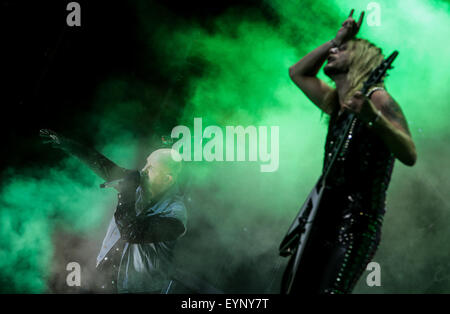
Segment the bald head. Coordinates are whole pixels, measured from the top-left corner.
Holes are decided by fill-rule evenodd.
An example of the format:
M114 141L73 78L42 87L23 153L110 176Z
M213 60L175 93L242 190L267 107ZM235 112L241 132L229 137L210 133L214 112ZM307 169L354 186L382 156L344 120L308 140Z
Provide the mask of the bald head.
M181 162L175 160L178 153L172 149L168 148L164 149L159 149L153 152L148 156L146 166L142 169L143 187L150 192L153 197L165 191L176 182L181 171ZM177 160L181 160L181 156L180 158Z
M153 152L148 156L147 160L147 164L152 164L156 167L168 174L172 175L175 180L178 176L181 170L181 162L175 161L178 152L174 150L169 148L164 149L159 149ZM181 157L177 160L181 160Z

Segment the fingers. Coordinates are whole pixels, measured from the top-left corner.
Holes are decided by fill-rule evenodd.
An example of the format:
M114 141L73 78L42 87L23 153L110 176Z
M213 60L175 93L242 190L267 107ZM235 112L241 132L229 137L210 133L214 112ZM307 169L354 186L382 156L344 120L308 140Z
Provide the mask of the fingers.
M41 129L39 132L40 135L49 135L51 133L50 130L46 129Z
M41 129L39 132L40 137L42 137L42 140L43 144L50 144L55 147L54 145L59 145L60 143L60 142L56 133L48 129Z
M344 103L344 108L348 110L353 111L354 109L354 102L353 104L352 100L350 100Z
M53 131L49 129L42 129L39 131L39 135L43 137L48 137L52 135L56 136L57 135L56 132Z
M44 129L41 129L39 132L39 136L42 137L46 138L49 137L50 134L49 134L48 130Z
M358 30L360 27L361 27L365 12L363 10L357 23Z
M354 12L354 9L352 9L348 17L344 22L342 25L343 26L345 26L349 24L353 24L355 21L352 16ZM358 23L357 21L356 25L358 29L361 27L365 13L366 12L362 11L359 18Z

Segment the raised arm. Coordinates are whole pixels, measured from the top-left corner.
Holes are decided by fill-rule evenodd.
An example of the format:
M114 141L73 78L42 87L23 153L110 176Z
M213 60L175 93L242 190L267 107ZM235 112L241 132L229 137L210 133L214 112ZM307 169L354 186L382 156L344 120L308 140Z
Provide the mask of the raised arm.
M328 41L312 51L295 64L289 68L289 75L292 80L315 105L328 114L332 114L332 108L327 107L325 103L325 95L332 90L330 86L329 86L323 81L316 77L316 75L327 58L330 49L335 45L332 41Z
M99 176L106 181L112 181L123 177L128 173L127 169L120 167L103 155L94 149L83 145L76 141L63 136L51 130L45 129L40 130L40 135L46 144L50 144L54 147L62 150L78 158Z
M292 80L305 94L311 101L327 114L331 114L333 110L325 102L325 96L331 91L331 87L317 77L317 74L325 61L327 60L331 48L338 46L352 38L357 34L363 20L364 12L362 12L357 24L352 17L353 9L348 17L344 22L334 39L326 42L315 49L306 55L299 61L289 68L289 75Z

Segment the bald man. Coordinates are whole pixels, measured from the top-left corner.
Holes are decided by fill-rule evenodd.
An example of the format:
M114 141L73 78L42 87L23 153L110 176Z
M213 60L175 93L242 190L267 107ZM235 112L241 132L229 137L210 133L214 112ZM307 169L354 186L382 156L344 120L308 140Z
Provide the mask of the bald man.
M109 226L97 259L97 268L106 278L100 286L101 290L108 293L171 293L175 286L171 276L172 270L172 253L176 240L186 232L186 208L178 190L176 183L181 169L181 163L173 160L172 155L178 153L170 149L160 149L153 152L147 159L146 165L141 171L124 169L120 167L106 157L95 150L84 146L77 142L60 135L53 131L44 129L40 131L40 136L44 138L44 143L48 143L73 155L82 161L104 180L109 182L120 179L124 179L114 185L118 192L118 204Z

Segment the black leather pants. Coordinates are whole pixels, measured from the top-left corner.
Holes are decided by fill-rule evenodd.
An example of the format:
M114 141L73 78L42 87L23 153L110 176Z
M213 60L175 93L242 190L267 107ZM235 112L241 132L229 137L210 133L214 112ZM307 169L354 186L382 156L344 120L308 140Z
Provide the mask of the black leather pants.
M290 294L321 294L350 293L365 270L367 265L373 257L380 241L382 217L370 217L362 211L346 212L338 217L320 221L314 226L297 271L297 275L293 279ZM287 287L292 278L294 255L290 260L283 276L281 292L287 294Z

